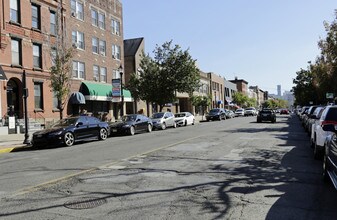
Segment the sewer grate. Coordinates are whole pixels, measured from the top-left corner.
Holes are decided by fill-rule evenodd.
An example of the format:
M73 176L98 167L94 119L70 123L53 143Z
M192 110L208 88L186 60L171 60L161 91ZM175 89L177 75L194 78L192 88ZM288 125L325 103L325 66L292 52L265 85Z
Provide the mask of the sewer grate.
M83 198L75 201L71 201L64 203L64 205L66 208L73 209L88 209L97 207L106 203L107 203L106 199L102 198Z

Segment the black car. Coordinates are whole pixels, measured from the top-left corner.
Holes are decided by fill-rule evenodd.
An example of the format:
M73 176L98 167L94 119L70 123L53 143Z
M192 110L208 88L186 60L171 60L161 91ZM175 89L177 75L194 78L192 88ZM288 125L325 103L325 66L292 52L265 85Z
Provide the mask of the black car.
M335 188L337 189L337 132L337 128L335 125L329 124L326 130L334 131L334 134L327 136L324 148L325 148L324 152L323 163L323 177L325 181L331 180Z
M214 108L213 110L212 108L206 116L206 119L207 121L212 120L219 120L226 119L226 113L225 109L221 108Z
M265 108L260 111L259 112L257 116L257 123L259 123L263 121L269 121L273 123L277 122L276 121L276 115L273 109Z
M109 127L108 123L102 121L95 117L89 116L79 116L75 117L71 117L59 120L51 126L51 128L46 129L33 133L31 144L35 147L45 147L50 145L54 145L65 144L66 146L70 146L74 144L77 140L81 140L96 137L100 140L104 140L108 137L109 131Z
M126 134L133 135L138 132L144 131L148 132L152 132L153 124L151 119L143 115L139 114L129 114L131 115L126 115L122 117L120 121L109 123L110 129L110 135L119 134Z

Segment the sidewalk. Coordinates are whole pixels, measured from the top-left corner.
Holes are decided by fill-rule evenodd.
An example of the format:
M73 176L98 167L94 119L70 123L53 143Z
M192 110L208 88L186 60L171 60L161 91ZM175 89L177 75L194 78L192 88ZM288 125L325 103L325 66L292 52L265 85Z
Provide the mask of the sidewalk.
M24 134L9 134L7 135L0 135L0 154L3 153L8 153L12 151L16 148L28 147L27 146L26 144L23 144L24 139Z

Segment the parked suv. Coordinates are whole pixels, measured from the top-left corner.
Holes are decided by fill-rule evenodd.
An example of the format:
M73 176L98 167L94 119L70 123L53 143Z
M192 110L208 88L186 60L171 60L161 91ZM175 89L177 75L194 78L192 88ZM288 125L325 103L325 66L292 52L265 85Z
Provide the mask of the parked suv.
M263 121L271 121L273 123L277 122L276 121L276 115L273 109L267 108L265 108L260 111L259 112L257 116L257 123L259 123Z
M171 112L157 112L159 113L154 113L151 118L152 119L153 127L157 129L161 129L164 130L168 127L172 127L176 128L177 126L175 121L175 117L173 113Z
M314 158L316 159L320 159L322 155L324 148L324 144L328 135L332 135L333 133L330 128L332 124L333 125L337 125L337 106L327 106L322 113L320 119L316 121L312 128L311 136L311 140L312 146L314 149Z
M226 117L226 114L225 109L221 108L214 108L213 110L212 108L206 116L206 119L207 121L212 120L220 120L224 119L225 121Z

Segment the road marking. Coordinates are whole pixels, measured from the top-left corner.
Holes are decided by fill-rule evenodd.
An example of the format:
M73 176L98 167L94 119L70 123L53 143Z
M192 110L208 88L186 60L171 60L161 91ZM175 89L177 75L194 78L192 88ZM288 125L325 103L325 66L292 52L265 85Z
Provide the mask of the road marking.
M161 150L180 144L188 141L202 137L204 135L200 135L195 137L190 138L171 144L151 150L144 153L138 154L116 161L94 168L93 168L76 173L67 175L56 179L52 180L33 186L24 188L16 191L11 197L19 196L38 191L38 190L46 187L53 184L64 181L77 176L94 171L102 169L113 166L126 160L129 160L136 157L141 157L148 154Z
M0 154L3 153L7 153L11 152L14 148L6 148L4 149L0 149Z

